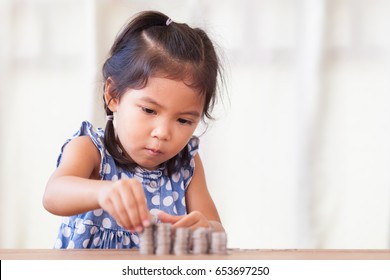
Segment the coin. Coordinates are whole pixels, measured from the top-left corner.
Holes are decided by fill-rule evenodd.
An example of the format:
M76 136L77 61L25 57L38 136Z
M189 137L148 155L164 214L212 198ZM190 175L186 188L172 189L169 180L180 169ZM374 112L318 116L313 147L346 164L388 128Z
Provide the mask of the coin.
M175 230L174 241L173 250L173 254L178 255L184 255L189 253L191 230L190 228L182 227L183 228L178 228Z
M155 225L153 224L149 226L144 228L144 230L140 235L140 249L139 249L141 254L154 254L155 249L154 240Z

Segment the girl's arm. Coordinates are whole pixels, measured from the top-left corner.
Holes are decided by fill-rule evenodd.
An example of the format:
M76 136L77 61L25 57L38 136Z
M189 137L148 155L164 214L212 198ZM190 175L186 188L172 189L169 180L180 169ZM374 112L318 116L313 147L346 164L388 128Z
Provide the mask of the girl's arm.
M101 158L99 152L88 136L82 136L74 139L68 143L63 152L60 164L48 181L43 199L43 204L46 210L56 215L67 216L78 214L91 210L102 208L112 215L117 222L126 228L130 230L142 231L142 226L148 226L150 218L141 184L137 180L133 179L115 181L106 181L100 180L99 170Z
M202 227L211 227L216 231L224 231L218 212L208 190L206 182L204 170L200 157L197 153L194 158L195 160L195 168L193 177L186 191L186 202L188 215L184 216L172 216L164 212L160 212L159 215L160 220L164 222L170 222L174 224L174 227L189 227L193 228Z
M60 164L50 178L47 184L43 199L43 204L46 210L56 215L67 216L81 213L93 209L99 208L98 201L98 194L101 189L108 186L110 182L102 182L97 180L96 172L99 172L100 154L88 136L82 136L74 139L69 142L64 149Z
M207 187L203 165L200 157L198 153L195 156L195 169L193 177L190 184L187 189L186 198L186 202L188 213L190 214L193 212L199 212L205 216L213 229L219 231L224 231L218 212L209 192Z

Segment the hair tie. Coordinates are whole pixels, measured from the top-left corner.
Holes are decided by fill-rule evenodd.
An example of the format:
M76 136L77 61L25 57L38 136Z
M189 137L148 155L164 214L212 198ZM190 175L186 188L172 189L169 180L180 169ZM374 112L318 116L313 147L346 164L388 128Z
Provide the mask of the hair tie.
M168 26L173 22L171 18L168 18L166 22L166 26Z
M107 121L112 121L113 119L113 115L107 115L106 118Z

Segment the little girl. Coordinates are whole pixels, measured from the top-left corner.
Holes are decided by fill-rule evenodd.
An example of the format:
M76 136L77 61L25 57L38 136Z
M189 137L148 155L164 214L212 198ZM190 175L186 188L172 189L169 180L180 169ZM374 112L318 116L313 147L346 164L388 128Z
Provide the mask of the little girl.
M57 168L48 182L43 200L44 208L56 215L64 216L54 248L138 248L140 233L155 220L172 224L173 228L182 227L209 227L217 231L224 231L218 213L206 185L204 170L198 151L199 139L192 135L202 118L211 118L211 111L215 102L217 79L220 72L219 62L212 43L203 30L174 22L164 14L152 11L139 13L121 32L112 46L109 57L103 66L105 111L107 115L106 130L96 129L88 122L83 122L78 132L64 144L57 162Z

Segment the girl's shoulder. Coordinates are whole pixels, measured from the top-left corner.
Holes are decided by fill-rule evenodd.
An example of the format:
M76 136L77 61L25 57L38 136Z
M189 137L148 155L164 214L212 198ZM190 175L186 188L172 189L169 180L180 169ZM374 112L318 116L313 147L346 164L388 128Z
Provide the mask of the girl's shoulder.
M100 128L95 128L91 123L87 121L83 121L78 129L70 138L66 140L61 149L60 155L58 156L57 163L57 168L63 159L65 150L68 150L68 147L74 154L83 155L83 157L88 156L93 162L97 170L96 176L103 177L103 167L108 164L113 166L114 162L105 148L104 143L104 130Z
M88 178L95 179L99 179L99 168L101 160L100 155L98 150L91 140L88 136L80 136L69 141L66 146L63 150L57 163L58 168L65 168L61 170L74 170L78 172L78 174L82 174Z
M73 138L66 142L62 148L62 153L66 152L64 151L72 150L76 152L81 153L84 155L99 154L98 150L93 142L90 137L86 136L87 135L84 135Z
M61 152L57 160L57 167L61 161L64 150L70 142L72 142L72 146L76 145L76 146L80 145L81 146L91 147L95 146L100 153L104 148L103 140L104 134L104 130L100 129L95 130L92 124L87 121L83 121L80 126L80 127L71 137L67 139L61 148ZM93 146L89 144L94 144Z

